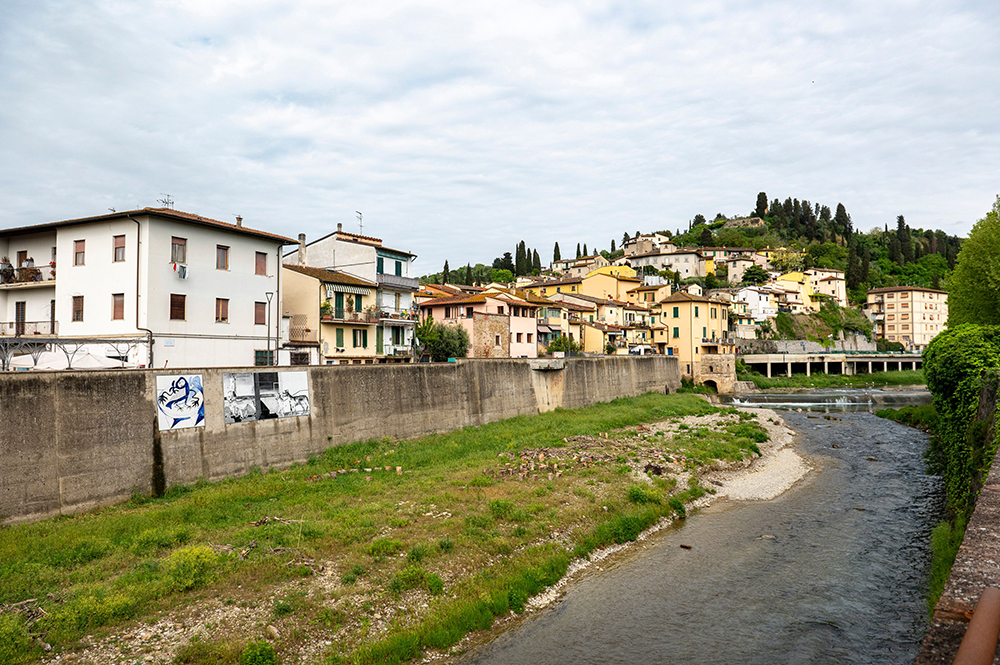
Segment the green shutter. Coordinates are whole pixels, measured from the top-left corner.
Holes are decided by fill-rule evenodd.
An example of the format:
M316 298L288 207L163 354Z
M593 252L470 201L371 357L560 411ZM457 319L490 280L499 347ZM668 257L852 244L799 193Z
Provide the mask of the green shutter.
M395 265L395 272L396 276L402 276L402 262L396 260Z
M360 345L364 348L368 348L368 331L369 330L365 329L361 331L362 340L362 344Z
M344 346L344 328L336 328L336 346L343 348Z
M378 257L377 260L377 273L379 274L383 274L384 272L384 260L382 257Z
M695 312L694 316L697 317L699 317L699 307L697 306L695 306Z
M674 306L676 307L673 307L673 318L679 318L679 307Z
M380 326L376 328L376 352L379 356L384 353L384 336L383 327Z

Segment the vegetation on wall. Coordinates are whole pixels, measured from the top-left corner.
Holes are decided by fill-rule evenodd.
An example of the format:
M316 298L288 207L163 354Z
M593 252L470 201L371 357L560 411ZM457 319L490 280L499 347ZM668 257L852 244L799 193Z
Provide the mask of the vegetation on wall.
M998 197L991 211L974 226L963 246L950 285L948 326L952 327L965 323L974 323L996 325L1000 324L1000 197Z

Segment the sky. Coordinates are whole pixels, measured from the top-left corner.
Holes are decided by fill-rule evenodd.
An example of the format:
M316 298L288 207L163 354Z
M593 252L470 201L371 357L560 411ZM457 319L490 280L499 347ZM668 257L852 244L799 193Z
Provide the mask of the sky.
M893 223L900 213L913 228L938 228L962 236L991 209L1000 188L1000 3L925 0L842 2L707 0L692 2L322 2L311 0L0 0L0 229L150 206L169 195L177 209L231 222L240 214L246 226L313 240L337 228L359 232L356 210L363 213L363 232L417 255L417 275L475 262L488 263L523 239L548 263L555 241L566 255L579 243L603 250L627 232L685 228L695 214L747 215L759 192L847 208L859 230Z

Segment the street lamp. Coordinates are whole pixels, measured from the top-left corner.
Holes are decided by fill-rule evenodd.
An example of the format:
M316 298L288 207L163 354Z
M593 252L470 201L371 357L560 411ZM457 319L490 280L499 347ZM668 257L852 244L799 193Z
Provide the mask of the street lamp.
M267 364L272 365L274 364L272 355L271 354L270 321L271 317L271 303L274 293L272 292L266 292L265 295L267 302Z

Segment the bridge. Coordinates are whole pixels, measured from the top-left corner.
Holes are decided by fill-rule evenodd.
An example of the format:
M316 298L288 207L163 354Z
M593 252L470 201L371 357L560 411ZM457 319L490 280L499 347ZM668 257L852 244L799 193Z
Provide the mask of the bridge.
M794 373L809 376L813 373L830 373L851 375L896 370L910 369L914 370L922 368L922 356L917 354L895 353L816 353L747 354L740 356L746 365L751 369L770 378L774 375L791 377Z

